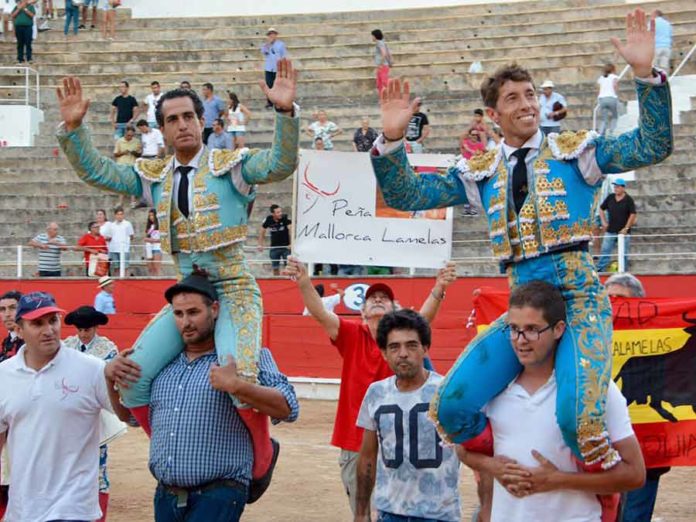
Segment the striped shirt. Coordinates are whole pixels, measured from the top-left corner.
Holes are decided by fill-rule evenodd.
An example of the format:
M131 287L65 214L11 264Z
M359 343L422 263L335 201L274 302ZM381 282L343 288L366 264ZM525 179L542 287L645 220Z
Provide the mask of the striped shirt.
M58 246L50 245L48 249L40 249L38 253L38 271L49 271L56 272L61 271L61 255L62 251ZM44 244L48 244L49 240L47 233L41 233L34 237L33 241ZM66 244L65 238L59 235L52 239L62 245Z
M253 452L250 436L229 395L211 388L209 377L210 366L216 362L216 353L207 354L190 362L183 353L163 369L153 382L150 409L150 422L152 430L149 465L151 473L158 481L170 486L195 487L217 480L235 480L248 485L251 479ZM298 417L299 407L294 389L277 367L269 350L265 348L260 351L258 384L279 390L285 398L291 410L290 416L282 421L293 422ZM281 420L271 419L275 425Z

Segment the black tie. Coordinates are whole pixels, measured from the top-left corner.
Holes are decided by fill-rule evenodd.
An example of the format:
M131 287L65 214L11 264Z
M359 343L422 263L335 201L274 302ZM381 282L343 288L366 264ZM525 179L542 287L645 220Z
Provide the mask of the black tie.
M84 344L81 344L80 349L81 352L85 352L87 348L86 347Z
M180 174L180 179L177 199L179 211L188 219L189 214L189 184L188 175L194 168L190 166L179 166L177 170Z
M516 213L519 213L523 205L528 192L527 168L525 158L531 148L521 148L512 153L517 158L517 162L513 169L512 176L512 191L514 204Z

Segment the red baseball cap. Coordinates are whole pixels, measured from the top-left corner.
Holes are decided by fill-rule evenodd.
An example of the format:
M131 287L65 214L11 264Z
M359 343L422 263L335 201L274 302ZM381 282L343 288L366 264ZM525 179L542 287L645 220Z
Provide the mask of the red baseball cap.
M375 283L370 285L367 290L365 294L365 300L367 300L370 296L376 292L380 291L385 293L389 297L390 301L394 301L395 299L393 291L387 284L383 283Z
M21 297L18 303L15 320L24 319L31 320L36 319L50 313L65 313L65 310L57 307L54 297L50 294L43 292L32 292Z

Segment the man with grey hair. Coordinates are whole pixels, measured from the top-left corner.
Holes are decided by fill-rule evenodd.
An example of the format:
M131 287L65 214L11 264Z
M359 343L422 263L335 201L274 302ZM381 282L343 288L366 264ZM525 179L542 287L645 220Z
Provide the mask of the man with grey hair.
M39 234L32 239L29 244L38 250L38 273L40 277L60 277L62 272L61 263L61 256L62 250L67 249L66 241L62 236L58 235L59 225L55 222L50 222L46 228L46 232Z
M671 467L661 467L659 468L647 468L646 473L646 480L643 487L630 491L622 496L621 514L618 519L622 522L639 522L652 519L660 477L669 471ZM620 297L638 298L645 297L645 290L640 280L628 272L613 275L606 280L605 285L609 296Z

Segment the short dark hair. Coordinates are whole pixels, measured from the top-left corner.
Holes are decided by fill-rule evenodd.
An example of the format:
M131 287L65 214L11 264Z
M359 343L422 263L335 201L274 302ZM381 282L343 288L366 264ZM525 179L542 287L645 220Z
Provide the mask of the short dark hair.
M0 300L9 299L15 300L18 301L20 300L23 294L20 292L16 290L10 290L1 295L0 296Z
M427 321L418 313L409 309L401 309L401 310L390 312L384 315L378 324L376 341L381 350L385 350L387 346L388 336L392 330L413 330L417 332L421 344L426 347L430 347L431 343L431 329Z
M191 87L191 83L187 80L183 80L180 82L180 86L185 84L188 85L189 89Z
M208 82L207 82L203 84L203 87L208 88L210 91L214 91L214 87L212 83Z
M116 206L113 210L114 214L121 212L124 212L124 208L121 206Z
M281 208L280 205L276 204L272 204L270 207L270 212L273 213L276 209Z
M483 116L484 115L484 111L482 109L478 108L474 110L474 114L477 115Z
M126 126L125 130L128 131L133 131L131 132L135 133L136 129L134 126L129 124L129 125Z
M155 86L155 85L159 86L160 85L158 81L152 81L150 85L151 86Z
M521 82L529 82L534 84L530 73L525 69L515 63L504 66L495 71L494 75L485 79L481 84L480 91L485 107L495 108L497 103L501 87L508 81Z
M545 320L551 325L554 325L560 321L566 319L566 309L564 299L559 289L546 281L534 280L527 283L517 286L511 293L509 301L509 308L521 308L527 306L541 311Z
M314 141L315 143L321 141L323 142L324 141L322 137L320 136L316 136L318 137L315 137Z
M375 30L371 31L371 35L375 37L378 40L383 40L384 36L381 30L379 29L373 29Z
M141 119L137 121L136 126L138 127L145 126L149 126L148 121L144 119Z
M157 122L160 127L164 127L164 116L162 110L164 103L169 100L178 98L187 97L191 99L193 104L196 115L199 120L203 117L204 111L203 103L199 97L194 91L180 88L177 88L169 91L162 95L156 106L155 114Z
M126 80L123 80L119 83L126 85L124 86L129 87L129 82Z
M88 224L88 230L91 230L92 227L98 224L97 223L96 221L90 221Z
M316 291L320 297L323 297L325 293L325 289L323 284L319 283L320 284L316 284L314 287Z
M97 208L96 213L101 212L104 214L105 218L109 217L108 216L107 211L104 209L98 209Z
M216 123L222 127L224 128L224 120L221 118L216 118L214 121L214 123Z

